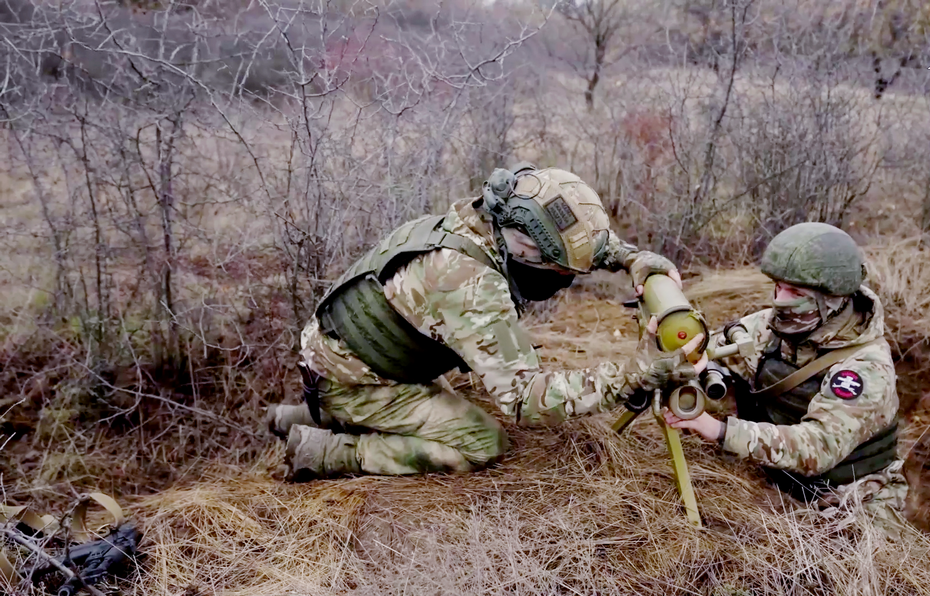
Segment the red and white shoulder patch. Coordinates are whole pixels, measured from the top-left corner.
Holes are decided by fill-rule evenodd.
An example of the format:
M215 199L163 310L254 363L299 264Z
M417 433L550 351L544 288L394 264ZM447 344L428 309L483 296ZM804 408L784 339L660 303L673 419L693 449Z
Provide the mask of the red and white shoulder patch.
M841 370L833 375L830 381L830 386L831 390L836 397L846 400L850 400L858 398L863 392L864 388L864 383L861 375L854 371L848 370Z

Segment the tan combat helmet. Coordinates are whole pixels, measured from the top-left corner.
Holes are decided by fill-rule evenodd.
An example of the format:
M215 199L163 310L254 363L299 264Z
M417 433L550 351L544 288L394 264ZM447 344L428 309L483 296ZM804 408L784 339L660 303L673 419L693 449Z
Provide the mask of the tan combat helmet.
M592 270L601 261L607 246L609 219L597 193L576 175L565 170L554 168L538 170L527 164L522 164L511 171L497 168L482 188L487 209L499 228L513 227L529 235L538 246L544 259L572 271L584 273Z

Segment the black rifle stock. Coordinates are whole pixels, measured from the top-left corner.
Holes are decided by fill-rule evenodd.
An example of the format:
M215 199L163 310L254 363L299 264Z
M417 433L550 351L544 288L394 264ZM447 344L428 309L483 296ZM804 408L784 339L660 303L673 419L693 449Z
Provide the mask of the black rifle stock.
M125 562L135 557L141 534L131 523L124 523L106 537L73 547L66 554L55 558L56 561L74 572L74 577L67 580L58 590L58 596L72 596L86 586L94 585L105 577L110 575ZM60 570L50 562L34 569L31 576L33 580Z

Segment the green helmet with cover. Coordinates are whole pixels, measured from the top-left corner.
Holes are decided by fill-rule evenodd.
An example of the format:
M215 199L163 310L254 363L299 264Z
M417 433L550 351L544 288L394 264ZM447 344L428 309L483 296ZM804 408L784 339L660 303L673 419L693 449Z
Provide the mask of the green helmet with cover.
M761 271L774 280L814 289L831 296L850 296L858 290L865 277L865 268L862 254L856 243L847 233L832 225L815 222L796 224L776 235L766 248L761 261Z
M521 164L512 170L496 169L482 187L485 207L492 216L498 228L514 227L530 236L539 248L544 259L572 271L584 273L592 270L602 257L607 247L609 219L597 193L576 175L565 170L554 168L538 170L528 164Z

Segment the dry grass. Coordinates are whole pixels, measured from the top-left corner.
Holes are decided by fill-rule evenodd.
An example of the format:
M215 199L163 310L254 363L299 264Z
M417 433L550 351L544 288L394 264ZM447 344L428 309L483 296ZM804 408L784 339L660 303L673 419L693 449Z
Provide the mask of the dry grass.
M870 246L867 252L870 279L881 292L894 336L897 341L910 343L916 340L926 340L930 333L930 252L924 242L918 237L899 240L893 240L881 245Z
M339 576L338 561L344 558L365 501L361 492L335 484L297 487L284 485L268 477L242 470L229 471L208 476L194 486L169 490L143 500L137 507L137 516L143 520L151 546L146 550L152 562L142 584L144 593L173 594L182 588L245 594L256 593L270 594L322 585Z
M847 513L826 517L799 507L768 487L753 467L720 458L713 448L692 437L684 442L706 528L691 529L681 512L663 442L654 422L644 416L621 438L609 431L610 415L541 430L508 427L514 446L502 465L476 474L398 478L366 477L290 485L279 482L276 466L283 454L280 444L272 445L248 466L217 466L197 482L137 500L131 508L146 530L149 561L134 587L136 593L155 594L430 594L930 594L930 539L916 535L904 543L889 543ZM591 364L611 353L619 358L631 349L629 312L618 306L623 284L612 277L585 284L579 294L549 306L549 311L530 320L544 358L551 363ZM706 275L688 286L693 299L722 307L710 313L712 319L727 320L747 298L765 300L768 280L749 270ZM485 397L457 378L457 389L491 408ZM609 342L618 328L624 340Z
M827 518L802 508L768 487L754 467L721 458L715 449L692 437L684 441L705 528L691 529L681 511L663 441L654 422L644 416L621 438L609 431L610 415L573 422L554 429L529 430L508 426L514 447L501 465L469 476L366 477L290 485L280 481L281 444L269 438L262 450L231 447L245 439L229 429L209 435L209 424L200 430L201 440L224 441L230 449L206 445L149 453L127 444L122 452L112 440L105 455L85 446L75 464L120 460L119 453L137 453L123 460L147 467L150 458L174 457L181 474L165 479L158 493L159 478L138 489L149 495L121 498L145 532L146 563L124 592L171 595L386 594L709 594L930 594L930 540L922 535L900 544L889 543L846 513ZM621 306L627 291L623 276L599 276L527 318L547 366L589 366L607 358L622 359L633 349L633 313ZM749 269L732 272L708 272L687 283L687 291L715 326L765 302L770 288L768 280ZM484 393L470 388L466 378L452 379L460 392L493 410ZM34 484L13 491L54 501L61 498ZM98 481L119 484L111 469L97 467ZM170 434L162 443L185 439Z
M912 520L924 530L930 530L930 393L926 388L926 379L930 369L930 253L920 238L889 242L883 245L870 247L868 251L870 276L883 297L887 315L888 336L892 344L897 362L899 395L902 403L902 413L909 424L901 434L901 450L907 461L906 472L912 488L909 494L908 512Z
M475 475L352 479L293 486L282 484L275 469L283 453L250 431L266 403L296 398L293 346L310 298L379 231L473 190L487 165L524 159L570 168L599 189L624 237L688 263L751 263L769 215L747 191L757 178L740 171L758 128L796 129L824 115L854 114L852 129L824 151L840 165L890 145L904 158L876 176L876 182L901 182L863 198L846 222L866 237L901 232L885 210L913 213L924 196L921 165L927 131L922 95L886 93L879 104L866 89L810 78L802 65L776 80L749 68L737 76L716 164L702 165L723 79L706 68L647 66L601 84L595 111L580 110L580 83L539 63L540 71L517 69L530 87L497 104L480 88L449 103L443 89L416 101L404 119L358 108L358 98L334 94L310 103L314 116L298 116L286 102L270 109L242 101L228 113L239 132L217 127L215 111L200 103L185 108L172 163L155 131L172 128L164 115L182 93L141 94L126 105L99 104L85 141L83 121L41 110L37 122L13 118L0 137L3 240L0 268L0 431L0 486L6 500L52 509L92 486L127 500L146 531L147 562L133 589L143 594L480 593L917 594L929 591L928 541L891 546L847 519L824 519L781 502L749 466L721 461L711 448L691 438L686 444L708 530L692 530L681 515L661 439L650 420L642 420L622 439L611 435L606 417L539 432L510 428L516 446L501 466ZM629 286L621 276L600 276L581 283L579 291L537 308L526 320L548 368L582 367L627 357L635 344L632 312L621 308ZM872 250L873 276L887 300L889 324L902 364L902 394L916 403L930 360L928 354L930 267L923 248L904 244ZM686 290L714 327L766 304L771 285L753 269L703 273ZM930 477L930 420L915 412L903 432L914 478ZM720 211L703 226L691 211L702 168L711 166L717 184L700 208ZM828 198L838 181L810 167L813 195ZM49 225L59 226L68 240L60 255L51 249ZM477 135L474 124L513 116L512 124ZM817 111L822 90L852 107ZM166 213L174 216L173 238L163 250L159 240ZM457 388L479 402L487 399L469 380L457 378ZM174 304L162 308L164 273L170 271ZM122 53L104 53L100 63L123 69ZM37 203L41 186L51 203L48 221ZM36 181L25 176L25 157L40 165ZM789 154L807 147L807 140L789 136ZM147 168L171 179L149 185ZM137 156L125 154L125 143L140 143ZM930 504L930 495L914 490L918 502ZM475 109L459 116L456 104Z
M137 594L307 594L352 592L378 594L930 594L930 543L925 536L904 544L890 544L850 517L825 518L783 502L744 466L721 462L713 450L692 438L685 442L706 528L692 529L681 513L660 435L651 420L637 421L629 435L618 438L607 427L608 419L582 421L549 431L510 429L516 446L500 467L468 476L435 475L419 478L358 478L287 486L272 478L265 459L250 470L220 470L191 487L171 490L142 500L132 508L147 530L148 571L137 580Z

